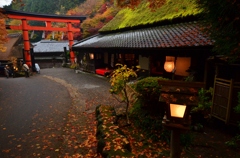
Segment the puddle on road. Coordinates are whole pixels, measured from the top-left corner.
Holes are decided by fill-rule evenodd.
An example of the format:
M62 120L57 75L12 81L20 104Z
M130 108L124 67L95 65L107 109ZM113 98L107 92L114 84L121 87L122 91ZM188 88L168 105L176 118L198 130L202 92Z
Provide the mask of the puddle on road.
M97 85L87 84L86 84L82 86L84 87L82 88L91 89L101 87Z

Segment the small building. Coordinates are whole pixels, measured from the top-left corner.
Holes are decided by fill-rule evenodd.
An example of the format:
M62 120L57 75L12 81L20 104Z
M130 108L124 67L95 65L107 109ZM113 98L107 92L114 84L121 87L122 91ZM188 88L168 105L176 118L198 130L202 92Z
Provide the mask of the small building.
M19 62L23 57L22 49L23 45L23 41L22 34L20 33L12 33L7 35L8 39L8 42L3 45L7 48L5 52L2 52L0 49L0 76L3 76L4 74L3 68L7 63L10 66L20 67Z
M67 60L69 51L69 41L64 41L46 40L42 40L38 42L32 44L33 46L33 54L35 63L38 63L41 68L61 67L62 67L63 63L68 61Z
M0 49L0 63L5 64L9 62L11 57L16 57L18 59L22 59L23 55L22 51L23 41L22 34L20 33L11 33L13 34L9 34L7 35L8 39L8 42L5 44L3 45L7 48L5 52L2 52Z

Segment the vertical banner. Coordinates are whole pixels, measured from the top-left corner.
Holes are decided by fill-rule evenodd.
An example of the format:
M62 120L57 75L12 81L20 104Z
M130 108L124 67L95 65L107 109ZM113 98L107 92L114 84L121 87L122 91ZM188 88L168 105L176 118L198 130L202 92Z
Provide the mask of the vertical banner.
M33 39L34 33L34 29L31 33L31 34L30 38Z
M52 35L52 39L54 39L55 33L53 30Z
M45 39L45 31L43 31L42 35L42 39Z

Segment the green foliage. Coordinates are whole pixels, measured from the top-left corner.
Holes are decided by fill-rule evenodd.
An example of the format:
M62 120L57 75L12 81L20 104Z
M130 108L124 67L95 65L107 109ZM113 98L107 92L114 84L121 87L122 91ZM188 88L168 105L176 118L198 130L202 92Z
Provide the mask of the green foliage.
M67 10L68 10L77 6L86 1L84 0L73 0L69 1L63 0L56 0L52 1L46 0L37 1L33 0L25 0L23 1L17 0L17 3L13 3L12 5L12 9L20 10L28 12L46 14L54 14L62 8L61 6L64 6L64 9Z
M200 8L203 10L203 14L202 18L206 23L205 22L206 27L205 31L209 34L211 38L215 40L214 48L213 50L218 54L224 55L228 57L228 61L230 62L234 62L239 61L240 47L240 27L239 29L240 23L240 1L235 1L237 0L232 1L220 0L209 1L203 0L198 0L197 2Z
M234 109L236 113L240 113L240 92L238 92L238 103L236 107L234 107Z
M78 63L73 63L70 65L70 69L76 69L78 65L76 64Z
M226 145L231 148L237 148L238 147L238 143L240 140L240 135L237 135L234 137L229 141L225 142Z
M191 16L195 16L199 14L200 12L197 8L197 6L195 2L195 0L168 0L164 5L154 11L151 11L148 6L148 3L145 1L139 5L133 10L129 8L127 8L120 10L113 20L106 24L100 31L101 32L111 31L116 30L120 30L120 29L132 27L163 22L163 23L167 21L170 22L174 19L183 18Z
M140 80L135 83L134 88L140 94L139 98L144 104L148 104L150 101L154 102L158 102L159 97L161 90L161 85L159 85L158 80L168 80L168 79L160 77L147 77L145 78Z
M159 116L152 116L149 112L149 111L144 109L140 100L138 100L133 106L130 117L131 117L135 126L139 128L146 134L147 138L151 138L152 140L156 141L160 139L161 139L161 133L163 132L162 123L162 118ZM166 133L162 133L165 135L162 137L165 141L166 135Z
M199 111L203 111L207 113L209 113L212 105L212 98L213 92L213 88L209 88L209 90L207 90L203 88L201 88L198 92L198 98L199 98L198 102L198 106L193 108L192 111L195 112Z
M134 105L132 109L130 117L131 117L135 126L140 129L145 134L147 138L149 138L154 141L158 141L160 140L165 141L168 143L170 143L170 133L172 133L168 130L165 130L162 125L162 117L159 113L159 115L155 115L153 116L150 111L145 108L140 100L138 100ZM193 140L193 135L189 133L187 133L181 135L181 144L185 147L189 147L191 144Z
M130 104L130 100L127 89L127 84L130 80L135 78L136 80L137 75L135 71L132 69L127 67L127 65L117 64L115 65L119 67L113 71L111 75L110 82L111 84L110 93L115 94L116 94L121 97L122 101L124 101L126 104L126 109L127 123L130 124L129 119L128 112L128 108Z
M132 77L134 78L138 77L137 76L136 72L132 69L127 67L127 65L117 64L115 65L119 67L113 71L110 79L111 87L110 92L114 94L118 94L123 92L126 88L127 81L128 83ZM123 95L125 98L126 100L126 97L124 93Z
M238 134L229 141L225 142L226 145L232 148L237 148L238 144L238 143L240 140L240 134ZM236 107L234 107L235 112L239 114L240 112L240 92L238 92L238 103ZM238 127L240 130L240 122L238 122Z

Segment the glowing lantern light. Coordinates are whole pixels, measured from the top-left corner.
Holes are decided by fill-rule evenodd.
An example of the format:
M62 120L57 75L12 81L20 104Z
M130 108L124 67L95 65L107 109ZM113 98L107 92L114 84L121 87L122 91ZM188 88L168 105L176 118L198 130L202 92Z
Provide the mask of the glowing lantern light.
M94 59L94 53L90 53L90 55L89 53L90 59Z
M166 56L166 60L164 64L164 69L168 72L172 72L174 70L175 66L174 62L175 58L170 56Z
M170 104L170 109L171 117L174 117L183 118L186 110L186 105L174 104Z

